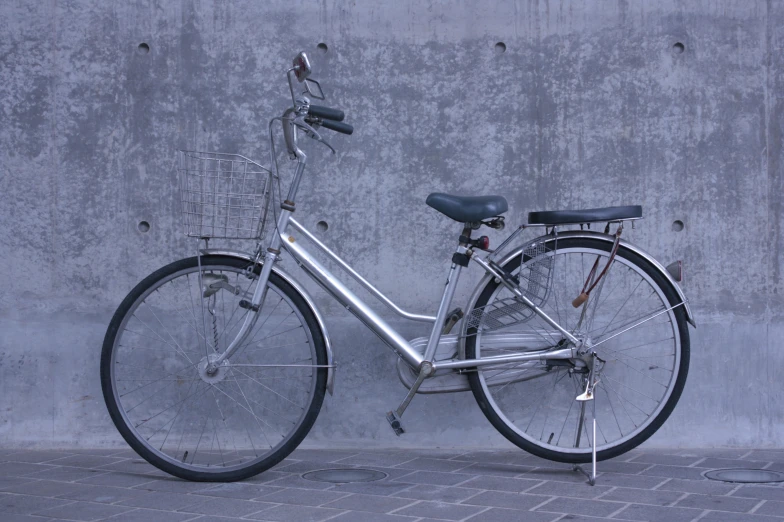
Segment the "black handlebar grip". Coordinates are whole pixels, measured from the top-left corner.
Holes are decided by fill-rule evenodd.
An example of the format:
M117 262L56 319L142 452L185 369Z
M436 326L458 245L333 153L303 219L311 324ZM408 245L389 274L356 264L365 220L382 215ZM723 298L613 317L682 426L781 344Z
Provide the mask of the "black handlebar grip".
M323 120L321 124L322 127L330 129L344 134L351 135L354 130L352 125L328 120Z
M341 110L322 106L314 105L310 105L308 112L309 115L324 119L337 121L342 122L346 114Z

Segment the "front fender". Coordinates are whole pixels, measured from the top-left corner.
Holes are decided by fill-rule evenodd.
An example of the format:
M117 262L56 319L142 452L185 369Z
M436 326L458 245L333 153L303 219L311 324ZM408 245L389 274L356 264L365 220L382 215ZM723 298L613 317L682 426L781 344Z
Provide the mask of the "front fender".
M326 388L329 393L333 396L334 388L334 359L331 341L322 315L316 306L315 302L308 292L289 274L279 267L275 265L272 270L280 277L294 288L303 298L311 310L315 317L324 339L327 355L328 372ZM204 255L218 255L237 258L250 262L254 262L254 256L249 253L237 250L223 249L201 249L200 252Z
M677 294L683 304L688 322L696 329L696 323L694 319L690 308L689 303L680 287L663 265L652 256L637 246L622 239L621 238L620 245L649 261L671 285ZM615 240L614 236L597 232L587 231L565 231L557 233L557 238L561 239L570 238L577 238L594 239L611 243ZM492 277L488 274L483 277L476 287L468 302L466 309L468 311L472 310L483 289ZM521 254L524 247L521 247L509 253L497 263L503 267L508 261ZM464 343L460 343L460 358L465 358L465 352ZM555 237L547 241L555 241Z

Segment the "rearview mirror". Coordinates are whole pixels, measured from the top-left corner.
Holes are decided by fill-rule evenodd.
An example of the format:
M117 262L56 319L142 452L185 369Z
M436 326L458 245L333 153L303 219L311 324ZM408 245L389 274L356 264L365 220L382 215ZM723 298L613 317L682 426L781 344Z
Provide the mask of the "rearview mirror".
M300 52L293 61L293 66L297 80L302 83L310 74L312 69L309 60L307 56L304 52Z
M306 90L309 95L313 98L320 100L324 100L325 96L318 81L308 78L305 81Z

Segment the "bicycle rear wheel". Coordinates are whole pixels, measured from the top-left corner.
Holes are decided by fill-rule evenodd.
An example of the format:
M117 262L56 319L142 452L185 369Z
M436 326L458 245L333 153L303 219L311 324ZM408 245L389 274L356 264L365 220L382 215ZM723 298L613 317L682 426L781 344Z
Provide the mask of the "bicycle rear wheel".
M282 460L302 441L314 423L322 405L327 377L325 342L313 313L298 292L273 272L256 322L242 346L213 376L205 372L207 357L223 352L236 335L247 314L255 313L239 305L242 299L250 300L258 280L259 266L240 259L218 256L203 256L200 263L197 257L179 260L155 272L138 284L120 305L107 330L101 358L101 380L105 402L114 423L129 445L141 456L161 470L184 479L198 481L236 481L260 473Z
M667 310L681 302L675 290L650 262L626 248L620 248L613 264L588 301L579 308L572 307L572 300L578 296L595 261L601 271L609 259L612 243L592 239L566 238L548 242L546 256L550 256L554 275L542 309L571 334L590 339L601 362L601 377L594 394L597 424L597 458L601 460L615 457L637 446L659 429L675 407L686 381L689 363L689 335L685 312L682 306ZM585 391L588 375L585 368L563 359L484 366L469 374L469 382L475 398L486 417L506 438L526 451L551 460L573 463L589 462L591 458L592 435L590 425L594 403L576 402L576 397ZM473 309L504 312L504 307L517 306L509 312L523 318L518 322L510 320L494 329L473 327L467 330L466 355L468 359L552 348L564 343L563 335L537 316L520 311L507 288L491 279L477 300ZM524 259L522 254L507 262L505 268L525 280L531 264L541 259ZM494 334L514 334L522 345L513 349L493 341Z

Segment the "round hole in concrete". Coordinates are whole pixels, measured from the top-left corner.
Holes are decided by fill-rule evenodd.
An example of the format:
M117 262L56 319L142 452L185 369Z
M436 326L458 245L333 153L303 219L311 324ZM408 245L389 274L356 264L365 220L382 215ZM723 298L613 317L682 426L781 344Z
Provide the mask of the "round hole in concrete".
M750 469L719 469L708 471L704 473L705 477L712 480L735 483L763 483L784 482L784 473L772 470Z
M685 46L684 44L680 42L676 42L673 46L673 52L676 54L680 54L684 52L685 50Z
M326 469L309 472L302 475L304 479L315 481L340 484L344 483L359 482L368 482L381 480L387 477L386 473L377 470L356 468L350 468L348 469Z
M676 232L680 232L684 229L684 225L683 221L679 220L675 220L672 224L672 230Z
M317 45L317 48L321 54L326 54L328 50L328 45L322 42Z
M327 231L329 227L328 223L327 222L322 220L323 221L319 221L316 225L317 230L322 233Z
M137 51L141 54L146 54L150 52L150 48L149 44L143 42L138 45Z
M150 229L150 224L146 221L140 221L137 227L139 231L143 233L147 233Z
M497 42L494 46L494 51L498 54L503 54L506 50L507 48L504 42Z

